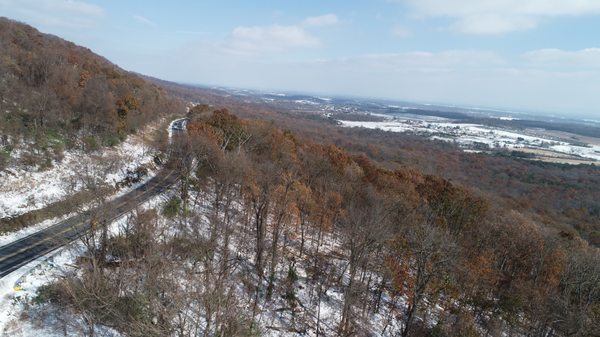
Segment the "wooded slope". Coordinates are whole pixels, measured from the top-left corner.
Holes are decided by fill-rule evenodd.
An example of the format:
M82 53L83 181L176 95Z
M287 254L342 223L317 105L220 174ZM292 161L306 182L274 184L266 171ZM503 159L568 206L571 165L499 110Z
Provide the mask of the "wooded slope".
M184 112L180 101L172 98L156 85L150 84L136 74L125 71L89 50L54 36L42 33L27 25L0 17L0 169L16 158L14 150L19 149L19 160L25 165L36 165L51 164L52 159L60 159L64 148L79 147L86 150L93 150L104 145L109 146L119 143L128 135L158 116L174 112Z

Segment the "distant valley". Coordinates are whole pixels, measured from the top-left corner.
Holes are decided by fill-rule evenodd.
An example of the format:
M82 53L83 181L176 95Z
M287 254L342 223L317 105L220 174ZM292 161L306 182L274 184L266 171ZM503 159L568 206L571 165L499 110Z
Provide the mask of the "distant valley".
M343 127L358 127L419 135L432 140L454 143L466 152L483 153L565 164L592 164L600 162L600 120L552 118L525 113L477 108L467 108L448 106L346 98L334 98L282 93L264 93L255 91L223 89L232 95L244 98L247 102L264 103L298 113L319 116Z

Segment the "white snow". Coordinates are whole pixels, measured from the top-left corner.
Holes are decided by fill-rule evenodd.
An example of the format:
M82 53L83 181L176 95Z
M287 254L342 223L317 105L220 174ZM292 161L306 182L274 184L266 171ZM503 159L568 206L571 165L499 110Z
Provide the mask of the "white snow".
M42 286L52 282L74 270L77 257L82 256L86 250L81 241L76 241L72 243L33 261L6 276L0 280L0 330L0 336L43 336L52 337L64 336L63 332L55 329L57 322L48 322L41 326L34 324L31 319L21 319L22 314L26 313L30 316L31 312L37 310L32 305L32 300L36 298L38 289ZM111 225L110 232L114 234L118 233L127 219L127 214L114 221ZM99 326L96 331L98 336L121 336L118 332L106 327ZM140 209L156 208L162 200L162 196L157 196L141 205ZM81 336L80 331L74 330L66 335L70 336ZM79 318L73 316L73 321L77 322Z
M85 187L83 179L92 177L98 182L114 186L115 183L125 177L127 168L132 170L141 165L150 163L153 157L150 148L146 146L140 136L132 135L124 142L113 148L109 148L95 154L85 154L78 151L66 151L63 161L53 163L53 167L49 170L38 172L32 172L25 168L11 169L12 174L5 172L0 172L0 218L16 216L34 210L40 209L51 203L59 201L68 195L81 190Z
M319 103L313 101L307 100L295 100L295 102L299 104L310 105L319 105Z
M30 324L26 324L20 318L21 315L28 303L36 296L38 288L54 280L68 270L77 256L82 254L83 248L80 243L76 242L39 258L22 267L0 280L0 305L3 309L0 313L0 331L3 336L33 336L37 335L50 336L56 336L48 331L36 331Z
M589 147L577 146L561 144L557 145L551 146L551 150L552 149L558 152L580 156L585 158L589 158L593 159L600 160L600 146L596 145L589 145Z
M81 330L70 331L66 334L62 331L56 331L57 323L52 315L45 318L51 322L35 323L31 316L36 311L31 302L36 296L39 288L61 277L66 273L73 270L75 260L85 252L83 244L79 241L75 241L31 262L8 275L0 279L0 336L81 336ZM28 194L27 187L41 189L50 185L53 177L58 179L65 178L70 174L78 173L83 161L85 169L96 169L90 171L91 175L98 174L98 170L104 169L102 179L111 183L122 178L121 174L97 163L87 162L85 158L76 159L76 153L70 153L65 156L65 160L48 172L31 173L27 176L33 179L32 183L22 185L18 188L0 190L0 198L7 195L22 193ZM118 166L121 172L125 172L126 168L132 169L152 160L152 156L142 141L133 136L119 146L105 151L98 155L96 159L116 158L128 164L124 167ZM6 233L0 236L0 246L13 242L54 224L73 215L69 214L59 218L51 219L19 231L11 233ZM98 326L96 330L96 336L122 336L116 331L106 327ZM140 209L157 208L163 198L159 195L140 205ZM127 214L112 222L110 232L115 234L122 230L122 225L127 218ZM57 189L56 198L63 196L66 189L62 184L56 182ZM3 200L0 199L1 211L10 210L4 205L19 205L13 201L20 199L16 198L10 203L2 204ZM142 184L151 178L151 174L135 186ZM124 190L113 195L110 199L129 191ZM81 319L74 316L72 321L81 323ZM28 208L22 207L16 207L21 211ZM0 187L6 187L12 184L7 184ZM23 319L24 315L30 319ZM18 181L14 178L11 182Z
M564 154L594 161L600 161L600 146L589 144L585 146L558 139L552 139L546 136L537 136L535 130L517 131L504 129L500 129L478 124L454 123L447 120L437 120L433 118L417 116L410 118L403 116L380 122L354 121L339 121L343 127L359 127L394 132L407 132L425 135L431 139L457 143L466 150L479 150L473 145L480 144L486 144L491 148L505 148L512 149L525 148L545 150L549 150Z

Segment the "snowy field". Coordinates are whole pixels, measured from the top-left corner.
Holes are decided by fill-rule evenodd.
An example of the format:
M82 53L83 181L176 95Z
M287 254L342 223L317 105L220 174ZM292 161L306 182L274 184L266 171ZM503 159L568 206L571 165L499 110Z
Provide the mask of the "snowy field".
M431 139L456 143L467 152L480 151L487 149L531 149L543 151L546 156L566 159L570 158L591 162L600 161L600 146L593 144L576 144L564 139L555 138L542 134L540 130L528 130L524 132L494 128L477 124L455 123L451 120L437 117L392 117L387 115L388 120L379 122L355 121L339 121L343 127L359 127L394 132L407 132L426 136Z
M0 171L0 218L11 217L42 208L49 204L60 200L71 194L81 190L93 179L97 183L102 183L113 186L118 181L124 178L128 169L132 170L141 165L152 163L153 153L145 143L142 135L132 135L124 142L116 146L94 154L84 154L77 151L66 151L63 161L53 163L53 167L45 171L29 171L24 168L9 169L10 172Z

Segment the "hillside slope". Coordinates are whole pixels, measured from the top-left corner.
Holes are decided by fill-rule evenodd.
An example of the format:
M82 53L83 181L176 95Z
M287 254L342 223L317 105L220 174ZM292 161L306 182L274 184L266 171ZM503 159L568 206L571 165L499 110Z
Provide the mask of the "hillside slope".
M173 98L157 86L149 83L137 75L127 72L87 49L54 36L42 33L27 25L0 17L0 170L10 165L21 165L43 168L52 165L53 160L60 160L65 149L76 148L88 151L117 144L149 122L162 115L184 111L180 101Z
M599 336L600 255L579 238L562 238L516 210L503 208L478 193L444 179L407 168L385 170L363 155L353 155L334 145L319 144L267 121L242 119L226 110L200 105L189 109L188 136L174 141L186 159L180 163L182 179L153 204L108 227L99 226L85 235L79 255L64 268L41 267L39 272L53 274L41 286L35 273L20 280L12 307L12 320L3 332L8 336L37 321L52 322L42 325L66 335L85 335L110 327L124 336L407 336L414 337L489 336Z

